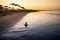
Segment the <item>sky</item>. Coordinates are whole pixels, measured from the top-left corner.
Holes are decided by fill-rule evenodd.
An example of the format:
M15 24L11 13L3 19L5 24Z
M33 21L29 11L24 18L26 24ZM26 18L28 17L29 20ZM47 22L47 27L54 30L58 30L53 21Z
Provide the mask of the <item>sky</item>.
M56 9L60 9L60 0L0 0L0 4L10 6L12 6L8 4L14 3L18 4L26 8L27 9L34 9L41 10L45 10Z

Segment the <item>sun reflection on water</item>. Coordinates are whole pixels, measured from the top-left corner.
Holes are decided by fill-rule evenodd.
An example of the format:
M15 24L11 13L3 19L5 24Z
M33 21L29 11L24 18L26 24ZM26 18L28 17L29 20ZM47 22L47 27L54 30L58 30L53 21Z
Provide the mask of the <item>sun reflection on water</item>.
M54 15L50 15L49 13L57 13L55 12L51 11L53 12L49 11L51 12L45 11L44 12L42 11L40 12L33 12L28 14L20 21L15 25L11 28L13 28L13 30L18 30L25 29L24 24L26 22L28 22L28 28L34 28L40 26L49 25L50 24L57 23L58 20L55 19L59 19L60 20L59 16ZM48 13L48 14L47 14L47 13Z

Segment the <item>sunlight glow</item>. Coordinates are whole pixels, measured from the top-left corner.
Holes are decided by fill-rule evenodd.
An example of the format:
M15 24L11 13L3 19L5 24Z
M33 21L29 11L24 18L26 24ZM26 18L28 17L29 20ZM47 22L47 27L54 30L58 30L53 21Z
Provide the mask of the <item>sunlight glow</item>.
M12 5L8 5L12 3L19 4L21 6L25 7L27 9L38 9L42 10L46 9L44 10L53 9L59 9L60 5L60 0L0 0L0 4L11 6Z

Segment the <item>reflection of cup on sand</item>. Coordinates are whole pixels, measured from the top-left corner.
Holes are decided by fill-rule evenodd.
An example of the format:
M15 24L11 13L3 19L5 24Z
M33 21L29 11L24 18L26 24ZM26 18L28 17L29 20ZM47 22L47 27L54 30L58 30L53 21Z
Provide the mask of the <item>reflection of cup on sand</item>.
M28 25L26 21L24 25L26 28Z

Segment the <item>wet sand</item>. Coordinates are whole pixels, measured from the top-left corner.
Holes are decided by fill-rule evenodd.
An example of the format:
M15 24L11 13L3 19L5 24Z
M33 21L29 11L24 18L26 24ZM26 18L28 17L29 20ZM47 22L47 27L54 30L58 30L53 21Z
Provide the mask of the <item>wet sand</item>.
M8 29L13 26L18 22L25 16L30 12L14 12L10 15L2 16L0 19L0 31L2 31L6 29L7 27Z

